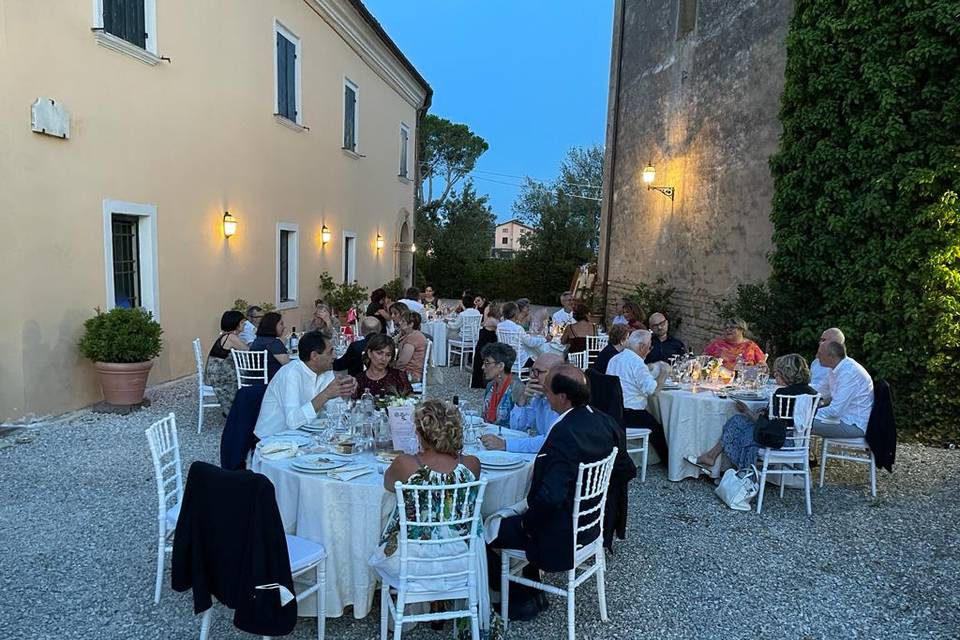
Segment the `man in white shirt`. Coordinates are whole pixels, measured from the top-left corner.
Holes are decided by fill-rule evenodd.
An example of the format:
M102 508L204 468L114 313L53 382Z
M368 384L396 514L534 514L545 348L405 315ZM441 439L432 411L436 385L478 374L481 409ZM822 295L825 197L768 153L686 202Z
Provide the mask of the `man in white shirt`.
M552 316L553 323L556 325L564 325L571 324L575 321L573 315L573 297L572 292L566 291L561 294L560 299L562 308L554 313Z
M465 322L475 325L476 329L473 334L472 339L476 341L480 326L482 323L482 313L473 306L473 296L465 293L461 301L463 308L458 314L456 319L447 323L447 329L448 337L454 339L459 339L461 330Z
M254 432L259 439L290 429L295 429L313 420L327 403L339 398L350 398L356 386L356 380L348 375L336 377L331 369L334 358L332 343L319 332L308 332L300 338L298 358L281 367L267 387Z
M651 348L652 333L648 330L636 330L631 333L622 352L610 359L606 374L619 377L623 394L624 420L626 428L646 428L651 429L650 443L664 462L667 458L667 445L662 425L647 410L648 396L654 393L662 384L667 375L669 368L656 363L648 366L644 361ZM659 376L655 377L651 369L655 370Z
M811 376L810 385L821 393L821 395L828 395L825 393L831 369L823 365L818 357L812 361L810 366ZM822 334L819 341L819 345L832 341L845 346L845 337L842 331L838 328L828 328Z
M256 339L256 332L261 319L265 316L262 308L258 306L251 306L247 309L246 316L246 320L244 321L242 330L239 336L248 346Z
M405 297L397 301L406 305L409 309L417 312L422 316L424 323L426 320L426 314L424 305L420 301L420 292L418 288L414 287L411 287L406 290Z
M826 392L821 391L827 403L818 410L812 426L812 434L830 438L857 438L864 437L873 405L874 395L873 382L869 374L862 366L847 355L844 345L836 341L822 342L818 350L817 357L821 364L831 370L829 376Z
M528 361L540 354L542 346L549 340L539 336L530 336L515 320L519 313L519 306L512 301L502 304L501 313L502 318L497 328L498 341L509 343L517 352L517 362L522 366L527 366ZM505 334L512 334L512 339L508 341L500 337Z

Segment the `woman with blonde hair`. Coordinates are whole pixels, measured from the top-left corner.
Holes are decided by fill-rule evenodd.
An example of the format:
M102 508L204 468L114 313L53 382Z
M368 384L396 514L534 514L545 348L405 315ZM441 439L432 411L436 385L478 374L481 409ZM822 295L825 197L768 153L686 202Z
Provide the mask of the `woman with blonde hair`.
M758 422L767 420L767 407L753 412L742 401L736 400L737 415L732 416L724 425L721 440L707 452L699 456L687 456L686 460L709 474L719 454L724 453L737 469L748 467L756 461L759 449L762 445L756 441L755 433ZM774 396L816 395L817 391L809 386L810 370L804 358L798 354L787 354L776 359L773 366L773 375L780 387L774 391ZM785 434L788 425L784 422L783 426Z

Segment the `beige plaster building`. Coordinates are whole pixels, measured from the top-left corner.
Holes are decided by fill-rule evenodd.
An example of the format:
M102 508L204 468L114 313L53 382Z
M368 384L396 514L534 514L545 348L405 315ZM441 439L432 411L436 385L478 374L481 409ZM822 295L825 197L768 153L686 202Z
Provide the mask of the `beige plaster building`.
M718 300L734 295L738 284L765 281L770 271L767 255L773 248L770 218L773 183L767 160L776 151L781 130L778 119L786 59L785 39L793 9L792 2L762 4L706 0L616 0L615 8L598 275L603 284L608 315L616 315L623 295L633 293L638 282L652 284L661 276L677 291L673 297L682 320L678 331L688 346L699 350L719 331ZM651 184L644 182L643 173L649 163L657 174Z
M137 303L152 311L164 328L164 348L151 373L152 384L195 372L191 341L199 336L206 351L217 334L220 315L238 298L278 305L288 325L303 326L318 295L318 276L326 270L335 278L375 287L397 276L409 281L411 275L417 123L430 104L431 89L359 0L86 0L0 0L0 195L0 263L6 312L0 322L0 421L30 414L60 413L101 399L91 366L75 348L85 320L98 308ZM237 220L235 235L226 238L223 219L227 211Z
M533 229L516 219L511 219L509 221L496 225L492 255L499 257L512 257L515 253L521 249L520 238L524 235L531 232Z

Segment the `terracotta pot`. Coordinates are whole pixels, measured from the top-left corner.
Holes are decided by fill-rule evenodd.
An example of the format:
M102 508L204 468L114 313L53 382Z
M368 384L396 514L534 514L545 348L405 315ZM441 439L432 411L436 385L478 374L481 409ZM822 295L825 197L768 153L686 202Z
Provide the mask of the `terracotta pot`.
M138 363L112 363L96 362L95 367L103 393L105 402L112 405L126 406L139 404L143 400L148 377L153 361Z

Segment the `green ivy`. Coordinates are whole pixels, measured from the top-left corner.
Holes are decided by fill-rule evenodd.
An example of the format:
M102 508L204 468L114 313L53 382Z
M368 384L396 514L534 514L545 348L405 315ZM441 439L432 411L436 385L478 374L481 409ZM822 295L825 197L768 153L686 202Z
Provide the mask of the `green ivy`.
M627 300L637 303L642 311L646 314L648 318L641 318L645 324L650 315L657 312L664 313L669 320L671 329L675 331L681 325L682 317L672 301L677 288L668 286L666 280L663 276L659 276L653 284L642 282L636 285L634 293L626 296Z
M841 4L830 0L798 0L787 38L787 60L780 118L783 128L779 152L770 160L775 186L772 213L775 251L771 255L770 303L775 310L769 328L780 352L797 351L811 356L823 327L838 326L846 332L849 352L877 378L886 378L893 388L899 429L916 432L923 440L945 444L960 441L960 395L954 391L960 368L960 165L960 4L955 0L852 0Z

